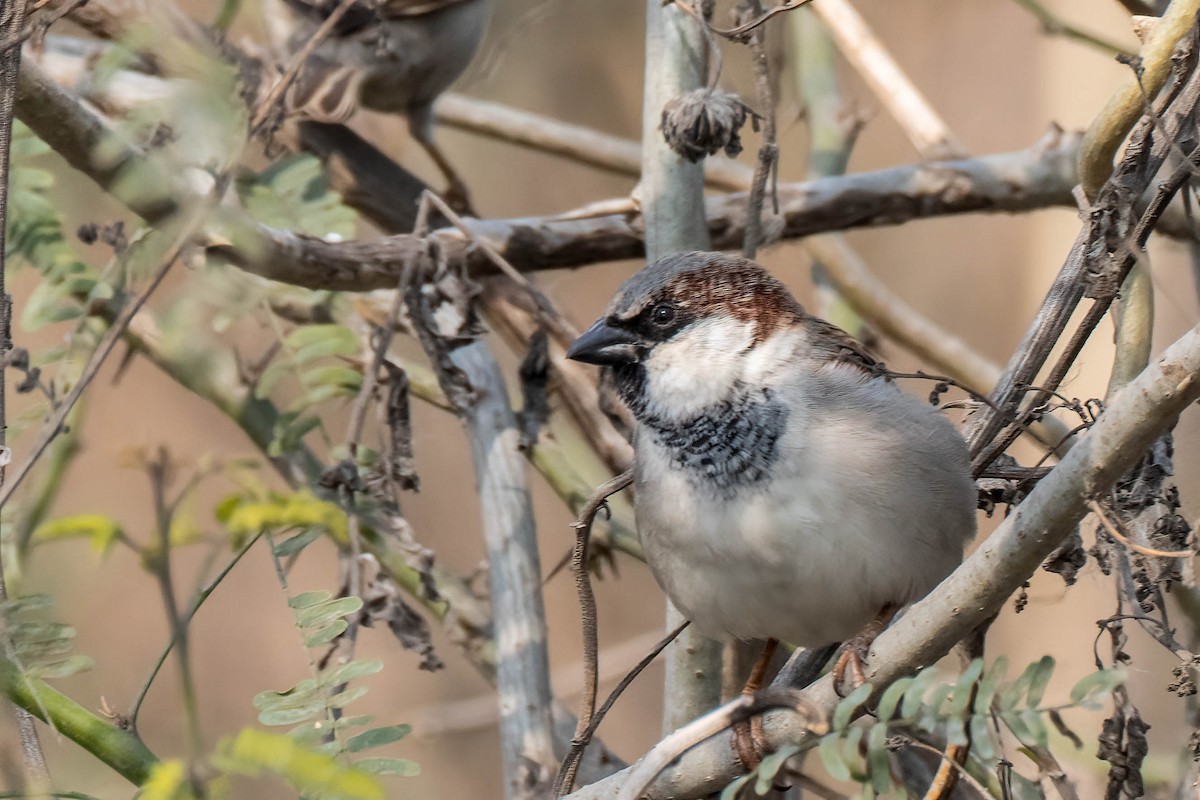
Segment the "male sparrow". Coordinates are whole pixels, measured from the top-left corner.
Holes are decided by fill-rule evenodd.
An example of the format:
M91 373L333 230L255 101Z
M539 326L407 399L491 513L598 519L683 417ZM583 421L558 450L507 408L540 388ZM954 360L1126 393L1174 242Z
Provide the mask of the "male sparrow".
M448 181L447 200L462 209L469 208L467 188L433 138L433 102L466 70L484 33L490 10L490 0L356 0L304 65L288 93L288 107L293 112L321 122L345 122L360 105L374 110L405 115L413 138L426 150ZM289 49L298 51L324 21L341 5L341 0L282 0L293 13L295 23Z
M639 534L651 571L672 602L701 632L714 637L778 640L813 648L851 639L882 613L920 599L961 562L965 543L974 536L976 497L965 443L950 421L928 404L900 391L876 362L842 330L806 313L785 287L755 262L729 254L697 252L667 257L646 267L622 285L604 315L569 348L569 358L611 367L618 390L635 418L635 509Z

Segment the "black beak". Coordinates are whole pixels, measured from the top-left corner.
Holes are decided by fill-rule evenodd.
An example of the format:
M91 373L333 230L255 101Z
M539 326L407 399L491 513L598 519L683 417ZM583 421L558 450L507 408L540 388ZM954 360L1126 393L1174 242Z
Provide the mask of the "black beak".
M567 353L568 358L582 362L600 365L615 365L635 363L639 360L638 346L641 342L632 332L610 325L602 318L595 323L572 344Z

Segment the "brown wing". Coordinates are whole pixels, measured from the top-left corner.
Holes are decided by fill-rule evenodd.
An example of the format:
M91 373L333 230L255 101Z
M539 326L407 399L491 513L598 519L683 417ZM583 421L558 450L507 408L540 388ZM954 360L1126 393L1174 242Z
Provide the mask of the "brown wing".
M384 0L380 5L380 11L386 17L392 18L421 15L435 12L447 7L456 5L469 0Z
M356 0L335 26L333 32L334 36L347 36L382 21L425 15L469 0L383 0L377 3L370 0ZM298 13L316 23L320 23L330 16L341 4L340 0L283 0L287 5Z
M877 359L857 340L839 327L822 319L805 313L804 321L808 329L812 346L817 352L837 362L855 366L868 373L875 375L883 373L884 365Z

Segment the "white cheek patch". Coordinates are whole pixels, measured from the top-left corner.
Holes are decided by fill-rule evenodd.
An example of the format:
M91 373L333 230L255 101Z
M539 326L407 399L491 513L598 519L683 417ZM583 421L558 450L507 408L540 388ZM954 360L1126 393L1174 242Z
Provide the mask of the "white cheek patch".
M753 344L753 324L730 318L708 318L692 324L669 341L656 346L644 362L647 379L648 410L655 416L663 419L691 417L703 409L726 398L743 375L746 350Z

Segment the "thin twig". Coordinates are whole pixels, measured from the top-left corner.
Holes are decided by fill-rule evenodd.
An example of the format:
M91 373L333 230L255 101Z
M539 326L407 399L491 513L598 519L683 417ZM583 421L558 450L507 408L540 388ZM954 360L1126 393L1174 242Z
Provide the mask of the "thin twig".
M871 88L880 102L900 125L923 159L938 160L963 157L966 151L945 123L899 66L853 6L846 0L822 0L811 7L828 25L842 52Z
M262 536L262 530L251 536L214 578L196 592L193 600L182 620L182 626L185 630L205 602L245 555ZM177 632L173 629L171 638L163 649L141 687L131 706L128 716L132 730L136 732L139 713L149 691L162 667L178 641Z
M60 432L64 421L84 391L90 384L134 317L162 282L184 248L190 241L203 220L207 209L207 203L193 213L181 224L174 240L159 259L159 267L143 290L127 302L90 356L77 381L68 394L51 413L35 443L30 447L28 458L0 490L0 508L8 501L48 446Z
M20 46L0 51L0 364L6 364L13 347L12 334L13 302L7 290L7 255L8 199L14 101L21 63ZM35 791L49 787L50 778L33 716L26 709L16 708L16 716L24 769ZM12 454L7 441L6 369L0 365L0 493L0 511L5 506L16 478L9 479L5 470ZM8 38L22 31L26 13L26 0L16 0L0 8L0 32ZM0 552L0 602L8 601L8 590L4 559Z
M771 687L752 694L742 695L685 725L662 739L630 769L629 774L617 795L617 800L637 800L645 789L663 769L693 747L742 721L748 720L768 710L786 709L796 714L804 728L814 734L823 734L828 728L820 711L809 703L798 690Z
M717 35L735 41L743 41L745 37L774 16L803 7L813 0L785 0L779 4L765 11L761 11L757 16L730 29L723 29L707 24L708 30ZM691 2L684 0L672 0L674 4L679 6L692 16L698 19L702 18L698 11Z
M974 790L978 792L980 797L989 798L993 795L971 775L962 764L958 763L950 754L928 744L908 737L903 737L902 742L904 746L923 750L937 756L943 763L951 766L961 779L971 786Z
M598 690L598 666L597 607L590 581L587 556L590 534L597 512L606 505L607 498L627 487L633 482L633 470L628 470L603 484L595 490L572 526L577 533L572 556L572 567L575 578L575 585L581 608L584 667L584 683L573 746L561 765L553 787L554 796L559 797L570 792L573 788L577 770L586 746L585 736L591 727Z
M1054 36L1059 36L1079 42L1092 47L1112 57L1133 55L1131 51L1121 45L1096 34L1084 30L1064 20L1048 9L1038 0L1015 0L1016 3L1024 8L1037 19L1045 33Z
M743 255L750 259L755 258L758 248L763 242L763 207L768 185L776 174L779 150L776 139L776 115L770 63L765 41L765 29L757 26L750 35L749 46L752 54L760 117L762 121L762 141L758 150L754 177L747 201L747 221L742 248ZM761 0L749 0L745 7L764 21L769 17L763 11ZM772 188L772 213L778 215L779 210L778 195Z
M1138 53L1140 63L1137 70L1130 70L1086 132L1081 149L1079 169L1081 183L1087 196L1094 198L1113 171L1113 158L1128 133L1144 112L1148 97L1153 98L1166 81L1171 69L1171 57L1177 44L1193 27L1200 0L1174 0L1156 24Z
M195 686L191 666L188 627L179 611L175 593L171 560L171 538L172 518L165 496L173 467L164 448L160 448L157 456L146 464L152 490L157 538L157 552L152 555L152 568L159 585L173 640L176 644L180 683L190 756L189 774L201 763L203 747Z

